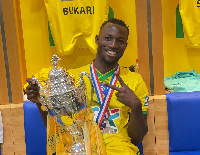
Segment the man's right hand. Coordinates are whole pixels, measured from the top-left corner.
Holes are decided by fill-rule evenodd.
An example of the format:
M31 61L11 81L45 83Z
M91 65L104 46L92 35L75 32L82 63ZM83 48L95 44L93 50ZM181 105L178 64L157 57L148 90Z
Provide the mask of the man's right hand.
M30 78L27 78L26 80L29 84L26 88L27 99L35 103L40 103L39 99L38 101L39 93L39 88L35 81Z

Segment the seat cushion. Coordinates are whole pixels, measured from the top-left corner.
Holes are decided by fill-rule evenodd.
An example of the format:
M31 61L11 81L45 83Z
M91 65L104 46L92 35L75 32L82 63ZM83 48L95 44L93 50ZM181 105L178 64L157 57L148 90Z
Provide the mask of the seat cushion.
M46 147L47 141L46 132L46 128L42 120L42 118L36 104L30 101L25 101L23 105L24 113L24 124L25 134L26 150L26 154L29 155L46 155Z
M169 151L172 152L187 151L200 150L200 132L199 134L200 128L200 92L188 92L184 93L167 93L166 96L167 101L168 117L169 140Z
M185 151L183 152L170 152L169 155L200 155L200 151Z

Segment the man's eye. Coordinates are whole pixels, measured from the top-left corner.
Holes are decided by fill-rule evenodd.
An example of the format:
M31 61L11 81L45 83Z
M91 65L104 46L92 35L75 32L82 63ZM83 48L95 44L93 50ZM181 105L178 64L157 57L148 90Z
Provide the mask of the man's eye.
M110 37L106 37L104 38L108 41L112 39Z
M119 40L120 45L121 44L124 44L124 40Z

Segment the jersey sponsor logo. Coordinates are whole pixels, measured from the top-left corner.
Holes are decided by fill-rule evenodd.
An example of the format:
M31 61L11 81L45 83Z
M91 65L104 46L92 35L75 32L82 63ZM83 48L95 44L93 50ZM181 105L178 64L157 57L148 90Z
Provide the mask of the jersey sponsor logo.
M148 106L149 100L149 95L146 95L145 98L145 102L144 106Z
M65 15L80 14L94 14L94 6L84 6L80 7L64 7L63 10L63 14Z
M120 110L119 108L111 109L108 108L109 113L109 117L107 121L106 122L106 127L110 127L111 128L117 133L118 133L118 128L114 120L120 117ZM94 120L96 120L98 114L100 109L98 106L94 106L96 107L92 107L94 114Z

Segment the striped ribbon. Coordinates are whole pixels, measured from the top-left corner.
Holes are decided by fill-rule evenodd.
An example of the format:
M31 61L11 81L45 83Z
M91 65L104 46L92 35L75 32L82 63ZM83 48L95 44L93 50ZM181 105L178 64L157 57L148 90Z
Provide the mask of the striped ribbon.
M107 94L106 93L104 98L103 95L103 93L101 88L97 74L95 69L94 62L92 62L91 66L90 64L90 69L91 75L95 89L100 106L100 111L99 111L97 116L96 121L100 128L103 129L105 126L109 116L108 106L111 98L112 97L113 89L109 88ZM116 85L117 81L117 79L114 73L113 74L110 83L112 85ZM120 68L118 64L117 66L114 71L114 72L117 71L119 75L120 71Z

